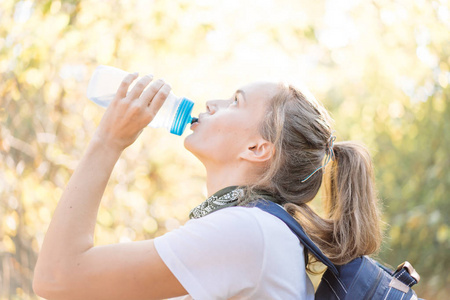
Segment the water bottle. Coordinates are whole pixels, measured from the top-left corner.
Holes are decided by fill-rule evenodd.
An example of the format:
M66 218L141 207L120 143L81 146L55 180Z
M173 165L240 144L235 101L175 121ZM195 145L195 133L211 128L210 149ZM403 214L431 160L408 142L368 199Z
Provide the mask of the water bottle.
M194 103L190 100L183 97L179 98L171 92L168 97L152 121L147 125L154 128L164 128L173 134L180 135L184 132L186 125L194 122L198 119L191 117L191 114ZM114 97L124 77L130 73L114 67L101 65L95 69L88 85L87 92L87 97L97 104L105 108L108 106Z

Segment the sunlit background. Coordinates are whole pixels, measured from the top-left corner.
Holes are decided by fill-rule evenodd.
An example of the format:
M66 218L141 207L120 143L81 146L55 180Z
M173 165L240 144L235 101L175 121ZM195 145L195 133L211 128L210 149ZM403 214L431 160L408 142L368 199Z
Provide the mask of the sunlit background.
M414 290L427 299L445 299L450 293L450 230L449 225L450 149L450 4L448 0L267 0L187 1L107 0L25 1L0 0L0 299L38 299L31 290L34 264L53 212L65 186L104 111L85 97L88 79L97 65L112 65L132 72L151 73L171 83L175 94L193 99L195 114L201 112L207 99L228 97L240 86L260 79L283 80L308 87L328 108L335 119L338 141L355 140L364 142L371 151L376 169L376 179L383 204L386 239L378 259L394 267L406 260L411 261L423 278ZM183 138L169 134L163 130L146 129L137 142L125 151L115 168L99 211L96 241L98 245L154 238L186 222L189 210L205 198L205 173L199 162L183 148Z

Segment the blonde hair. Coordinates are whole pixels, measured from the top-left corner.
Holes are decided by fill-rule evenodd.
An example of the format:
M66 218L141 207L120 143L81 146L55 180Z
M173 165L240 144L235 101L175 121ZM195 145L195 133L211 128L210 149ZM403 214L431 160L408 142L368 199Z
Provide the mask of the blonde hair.
M322 165L324 157L330 150L330 141L332 133L331 118L322 105L313 98L306 98L303 93L290 85L279 84L277 94L270 100L266 116L259 128L262 137L274 144L275 148L274 156L260 180L248 188L244 203L259 197L259 191L269 192L296 218L309 236L329 259L335 264L342 265L360 256L372 254L379 249L381 242L380 218L370 155L364 146L353 142L337 142L333 144L334 159L324 168L320 169L306 181L301 182ZM322 218L306 204L316 196L321 186L324 181L323 198L325 213Z

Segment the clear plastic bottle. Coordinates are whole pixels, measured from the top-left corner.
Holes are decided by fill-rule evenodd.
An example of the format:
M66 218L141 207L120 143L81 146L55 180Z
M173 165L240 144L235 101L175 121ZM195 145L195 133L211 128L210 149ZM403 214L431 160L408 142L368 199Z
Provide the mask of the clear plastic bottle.
M191 117L191 114L194 103L190 100L183 97L179 98L171 92L168 97L152 121L147 125L154 128L165 128L171 133L178 135L180 135L184 132L186 125L192 123L197 119ZM114 67L101 65L95 69L88 85L87 92L87 97L94 102L99 105L106 108L110 103L114 97L124 77L130 73Z

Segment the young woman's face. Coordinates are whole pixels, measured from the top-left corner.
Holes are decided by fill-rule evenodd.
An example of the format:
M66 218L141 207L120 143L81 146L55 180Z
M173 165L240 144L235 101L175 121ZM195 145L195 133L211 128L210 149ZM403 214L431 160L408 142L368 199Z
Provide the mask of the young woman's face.
M199 115L199 121L191 126L193 133L185 138L185 147L196 156L205 164L210 162L217 164L234 162L238 160L240 154L251 146L253 142L261 138L258 128L264 116L269 100L277 93L277 85L273 83L258 82L243 87L237 90L229 99L219 100L211 100L206 103L207 111Z

